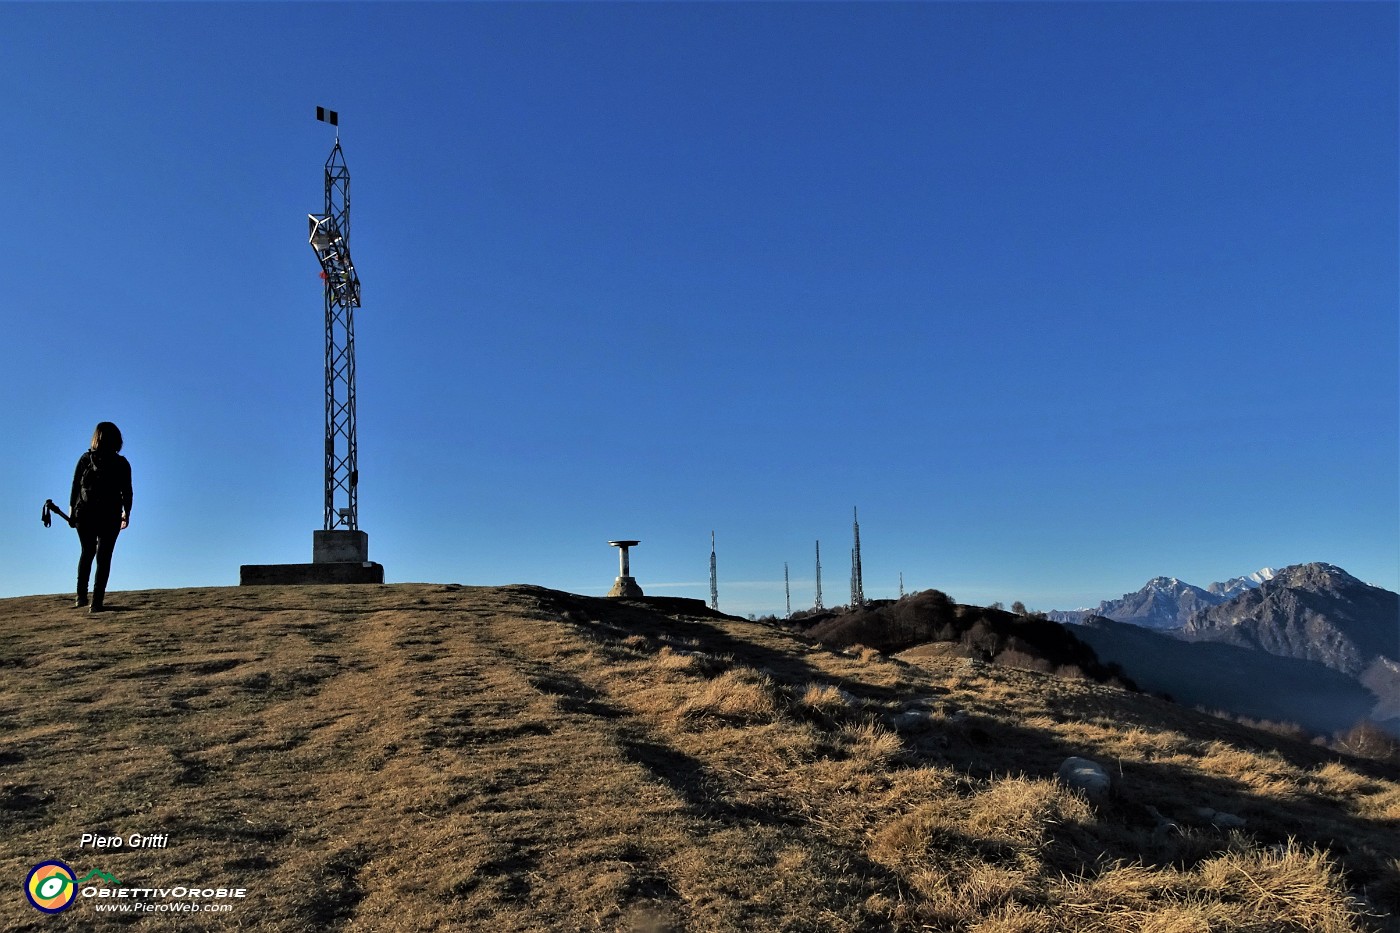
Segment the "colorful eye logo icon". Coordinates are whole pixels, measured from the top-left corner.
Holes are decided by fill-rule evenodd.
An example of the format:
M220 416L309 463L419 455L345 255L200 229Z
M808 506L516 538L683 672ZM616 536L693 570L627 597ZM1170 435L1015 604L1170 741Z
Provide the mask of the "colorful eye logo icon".
M74 875L70 867L61 861L51 860L35 865L26 879L25 892L30 903L38 910L50 914L60 912L71 906L75 898L76 892Z

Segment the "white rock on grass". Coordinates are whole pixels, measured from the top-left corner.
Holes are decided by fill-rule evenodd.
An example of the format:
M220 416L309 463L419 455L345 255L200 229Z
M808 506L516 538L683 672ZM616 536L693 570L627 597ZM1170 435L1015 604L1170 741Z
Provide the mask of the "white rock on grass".
M1106 799L1112 790L1112 780L1107 770L1100 764L1089 759L1077 757L1069 757L1061 765L1057 774L1059 781L1069 788L1082 791L1089 800L1099 802Z
M890 717L891 724L899 731L917 731L931 728L934 721L934 715L932 711L925 709L908 709Z

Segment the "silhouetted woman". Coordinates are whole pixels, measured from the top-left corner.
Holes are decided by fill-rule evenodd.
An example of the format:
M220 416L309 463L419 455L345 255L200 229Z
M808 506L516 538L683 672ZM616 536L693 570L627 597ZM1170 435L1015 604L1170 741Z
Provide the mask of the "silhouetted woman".
M122 436L118 428L110 422L102 422L97 425L92 437L90 449L79 458L75 471L70 499L70 518L80 537L81 553L78 565L76 607L88 606L88 583L94 557L96 568L90 612L103 611L103 600L109 575L111 558L119 532L128 526L132 503L131 469L127 460L120 455Z

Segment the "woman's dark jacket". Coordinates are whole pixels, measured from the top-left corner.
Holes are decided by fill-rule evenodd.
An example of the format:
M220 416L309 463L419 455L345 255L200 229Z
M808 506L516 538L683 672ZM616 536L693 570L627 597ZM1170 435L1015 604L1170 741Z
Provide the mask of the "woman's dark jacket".
M100 450L89 450L79 458L75 471L70 499L70 515L76 523L119 524L123 513L130 513L132 502L131 468L128 461L119 454Z

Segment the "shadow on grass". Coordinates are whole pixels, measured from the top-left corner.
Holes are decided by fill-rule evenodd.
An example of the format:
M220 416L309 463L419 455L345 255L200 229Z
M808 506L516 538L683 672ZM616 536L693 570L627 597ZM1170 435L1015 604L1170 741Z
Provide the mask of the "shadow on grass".
M663 599L639 601L583 596L535 587L518 586L507 588L532 598L545 618L565 620L581 626L607 639L619 642L631 635L642 635L661 640L682 637L702 642L708 654L733 656L736 661L768 672L789 682L831 681L831 677L791 652L758 644L732 636L715 622L723 621L740 624L759 625L711 610L698 600Z
M778 826L805 826L805 820L795 813L785 813L728 800L724 796L725 781L713 775L703 762L672 747L635 735L623 735L622 739L623 753L628 760L642 765L654 776L669 786L685 801L693 816L728 824Z
M1013 774L1052 779L1066 757L1089 757L1102 763L1113 776L1114 791L1095 808L1099 818L1094 824L1057 827L1051 834L1054 843L1044 854L1054 869L1071 875L1094 874L1113 861L1186 868L1226 850L1232 843L1231 832L1213 825L1209 812L1234 815L1246 821L1239 831L1259 846L1282 846L1291 841L1328 850L1354 890L1368 890L1373 904L1386 915L1383 930L1400 929L1400 821L1357 818L1325 794L1308 790L1274 795L1249 786L1250 772L1237 778L1203 772L1199 767L1165 761L1122 761L1064 740L1048 731L981 714L909 738L907 765L935 764L955 768L974 780L991 781ZM1319 763L1298 748L1299 767ZM1174 825L1166 829L1158 815Z

